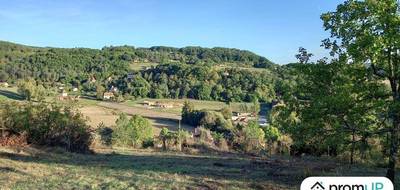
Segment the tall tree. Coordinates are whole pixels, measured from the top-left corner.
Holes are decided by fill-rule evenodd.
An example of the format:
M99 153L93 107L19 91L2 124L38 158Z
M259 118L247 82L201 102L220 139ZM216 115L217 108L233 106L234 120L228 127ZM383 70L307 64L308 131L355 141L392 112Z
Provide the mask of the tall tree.
M345 59L350 60L349 63L355 64L360 63L365 65L370 71L370 80L380 81L382 86L388 85L384 81L388 81L390 88L390 97L381 97L386 101L388 109L387 114L389 116L390 126L388 126L390 137L390 153L387 173L387 177L393 181L395 178L395 166L397 157L400 125L400 28L400 20L399 3L395 0L367 0L363 1L351 0L347 0L342 4L338 5L336 11L323 14L321 17L324 22L325 30L329 30L332 36L324 41L325 47L331 49L331 54L339 57L339 59Z

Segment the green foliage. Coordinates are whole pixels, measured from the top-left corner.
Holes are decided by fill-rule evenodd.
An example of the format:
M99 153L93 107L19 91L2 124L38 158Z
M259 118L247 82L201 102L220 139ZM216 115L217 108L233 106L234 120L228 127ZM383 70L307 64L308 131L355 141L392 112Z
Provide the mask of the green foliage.
M282 135L278 128L272 126L268 126L264 128L263 128L265 135L265 139L269 142L274 142L278 140L281 136Z
M18 93L27 100L30 101L35 99L36 100L42 100L44 97L46 93L46 89L41 85L37 85L35 80L31 79L22 80L18 81L17 85L18 89Z
M199 125L199 122L201 115L200 111L194 110L194 104L188 101L185 101L182 110L182 122L190 125L195 126Z
M221 109L220 112L226 120L230 120L232 117L232 111L230 107L225 107Z
M182 150L182 146L184 145L186 141L189 136L189 134L187 131L183 130L179 130L175 132L171 131L164 127L160 132L159 137L159 138L162 142L162 144L163 150L167 150L171 144L175 145L178 149L180 151Z
M113 133L113 143L116 145L121 146L142 147L144 142L152 141L153 137L153 130L151 124L149 120L137 115L132 116L129 120L125 114L121 114L116 122L116 126Z
M324 23L324 29L330 32L330 38L323 41L323 45L327 48L331 50L331 54L337 56L339 61L348 62L354 65L359 65L366 70L366 77L368 81L375 82L378 87L384 88L390 85L390 89L384 90L384 93L376 97L375 90L370 89L365 93L364 97L374 97L373 105L362 111L372 112L376 111L376 114L371 115L373 121L378 119L385 128L389 128L390 134L389 168L387 173L387 177L394 181L395 175L395 166L398 158L397 154L399 145L400 117L400 81L399 77L400 66L399 62L400 40L400 34L398 30L400 27L400 4L397 0L363 1L348 0L339 5L335 11L326 13L320 16ZM363 126L367 125L369 129L371 125L365 124L371 122L368 116L367 121L360 121L354 124L355 127L361 122ZM357 131L353 130L351 137L354 143ZM353 150L357 147L352 143L351 149ZM351 123L345 126L352 127ZM386 122L388 119L392 123ZM389 84L385 83L387 80Z
M229 134L233 128L232 123L230 120L226 120L220 112L210 111L207 111L203 112L201 119L200 117L199 125L209 129L212 131L214 131L220 133Z
M265 134L264 132L256 122L251 122L247 125L249 126L244 127L243 130L244 142L242 142L244 150L247 152L250 152L254 150L259 150L263 148L265 143Z
M171 139L171 135L169 130L167 129L169 128L163 127L160 132L159 137L159 138L162 142L162 144L163 150L167 150L168 147L167 146L168 140Z
M213 133L211 134L213 138L214 142L215 145L222 150L226 151L230 149L229 148L227 141L224 136L224 134L215 132L211 132Z
M146 96L154 98L188 98L206 100L219 100L227 102L235 102L260 100L261 102L270 101L275 97L274 86L276 76L267 70L257 71L252 71L243 69L223 68L213 68L206 65L196 66L189 66L177 63L170 64L164 64L138 72L132 73L133 79L127 81L126 76L121 77L116 81L114 81L114 86L116 86L124 92L134 95L136 97L141 97Z
M100 100L104 99L103 98L103 95L105 91L105 89L101 84L97 84L96 87L96 98Z
M56 146L64 148L68 151L75 152L83 152L81 153L90 152L89 147L92 141L92 135L84 117L77 110L70 106L64 107L54 104L49 104L41 102L39 103L27 103L5 102L0 102L0 108L0 127L7 130L12 133L27 136L27 141L33 144L49 146Z
M112 145L112 139L113 129L109 127L105 126L106 125L102 122L98 125L97 130L97 131L100 136L100 140L101 144L108 146Z

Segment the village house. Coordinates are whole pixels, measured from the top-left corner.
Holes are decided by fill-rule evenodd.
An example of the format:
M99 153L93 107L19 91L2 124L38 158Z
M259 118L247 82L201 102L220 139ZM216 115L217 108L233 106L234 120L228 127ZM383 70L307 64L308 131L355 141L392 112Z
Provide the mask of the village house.
M156 102L155 105L155 107L164 108L172 108L175 106L173 104L169 103Z
M174 104L173 103L163 102L155 101L157 102L148 101L144 101L142 104L145 106L151 107L164 108L173 108L174 106Z
M114 93L110 92L105 92L103 95L103 99L105 100L109 100L113 98L114 98Z
M109 92L118 92L118 88L113 86L111 86L111 89L110 87Z
M142 104L145 106L154 106L155 104L155 102L149 101L144 101Z
M9 87L9 84L7 82L0 82L0 87L7 87L5 88Z
M232 112L232 118L231 118L234 124L237 124L244 125L248 124L249 121L254 120L257 118L255 114L254 113L242 112Z
M232 120L234 121L240 118L247 118L252 116L252 113L248 113L244 112L243 113L239 112L232 112Z
M64 90L63 86L62 89L60 86L59 90L60 88L60 92L57 98L59 99L57 100L64 100L68 99L68 93Z
M60 94L61 97L67 97L68 95L68 93L64 91L63 90Z

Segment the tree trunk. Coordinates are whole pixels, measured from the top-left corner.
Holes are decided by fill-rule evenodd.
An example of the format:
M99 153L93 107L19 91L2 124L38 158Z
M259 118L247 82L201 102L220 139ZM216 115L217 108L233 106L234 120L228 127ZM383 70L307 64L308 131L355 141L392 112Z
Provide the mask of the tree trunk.
M388 178L394 183L395 183L395 173L398 149L399 133L400 117L398 107L400 103L400 99L398 90L400 90L398 86L398 81L392 78L391 77L390 82L392 90L393 104L395 108L391 110L392 119L392 127L390 131L390 150L388 168L386 176Z
M355 144L355 130L353 130L352 133L352 139L351 152L350 163L352 166L354 162L354 158Z
M390 144L390 151L388 168L386 176L388 178L394 183L395 177L395 173L397 157L399 136L399 118L397 113L394 115L396 115L394 119L393 120L393 127L391 131Z
M163 139L162 142L163 146L162 144L163 148L164 152L167 148L166 147L166 139Z

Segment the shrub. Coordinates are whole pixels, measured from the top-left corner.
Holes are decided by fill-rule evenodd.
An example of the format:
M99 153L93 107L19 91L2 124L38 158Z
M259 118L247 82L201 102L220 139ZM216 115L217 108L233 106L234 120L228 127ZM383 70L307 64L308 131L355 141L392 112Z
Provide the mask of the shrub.
M231 108L227 107L225 107L220 110L220 111L223 116L226 120L230 120L232 117L232 112Z
M212 134L214 140L214 144L220 149L225 151L229 150L229 147L227 142L226 139L225 139L223 134L214 132Z
M21 103L23 104L2 102L0 112L1 128L5 129L13 134L26 135L27 143L48 146L55 146L62 147L71 152L90 152L89 147L92 141L92 135L89 127L86 123L86 119L77 110L70 106L63 107L55 104L49 104L41 102L39 103Z
M143 143L152 140L153 136L153 130L151 124L149 120L137 115L132 116L132 118L128 120L127 116L125 114L121 114L119 118L116 122L116 127L113 133L113 143L120 146L143 147Z
M163 150L167 150L167 143L169 142L167 142L170 138L170 133L168 129L169 128L163 127L161 131L160 130L159 138L162 142L162 146Z
M182 148L186 143L188 136L189 138L189 133L186 131L182 130L176 131L178 132L169 131L167 127L166 129L165 127L160 131L159 138L162 142L162 146L164 150L166 150L168 149L170 144L174 145L180 152L182 149Z
M228 134L233 128L232 123L224 118L222 114L218 112L212 111L207 111L205 112L204 112L203 116L200 121L200 125L205 127L213 131L220 133Z
M213 140L213 138L211 134L211 131L210 130L203 127L199 127L198 129L197 127L198 133L198 138L200 142L200 143L207 144L212 144Z
M108 146L112 145L112 137L113 129L109 127L105 126L103 122L101 122L98 127L98 133L100 136L100 141L102 145L104 145Z
M261 149L263 147L264 143L265 134L264 132L257 123L253 122L249 122L248 126L243 129L244 133L245 143L244 143L246 151L257 150Z
M264 146L265 137L265 133L264 132L256 122L248 122L250 123L246 126L245 126L235 134L234 143L235 143L237 148L241 149L246 152L252 152L261 150Z
M182 150L183 146L185 146L186 143L187 145L187 140L189 137L189 133L187 131L181 130L179 130L176 132L175 143L180 151Z
M154 147L154 140L152 139L148 139L144 141L143 140L142 147L145 148Z

